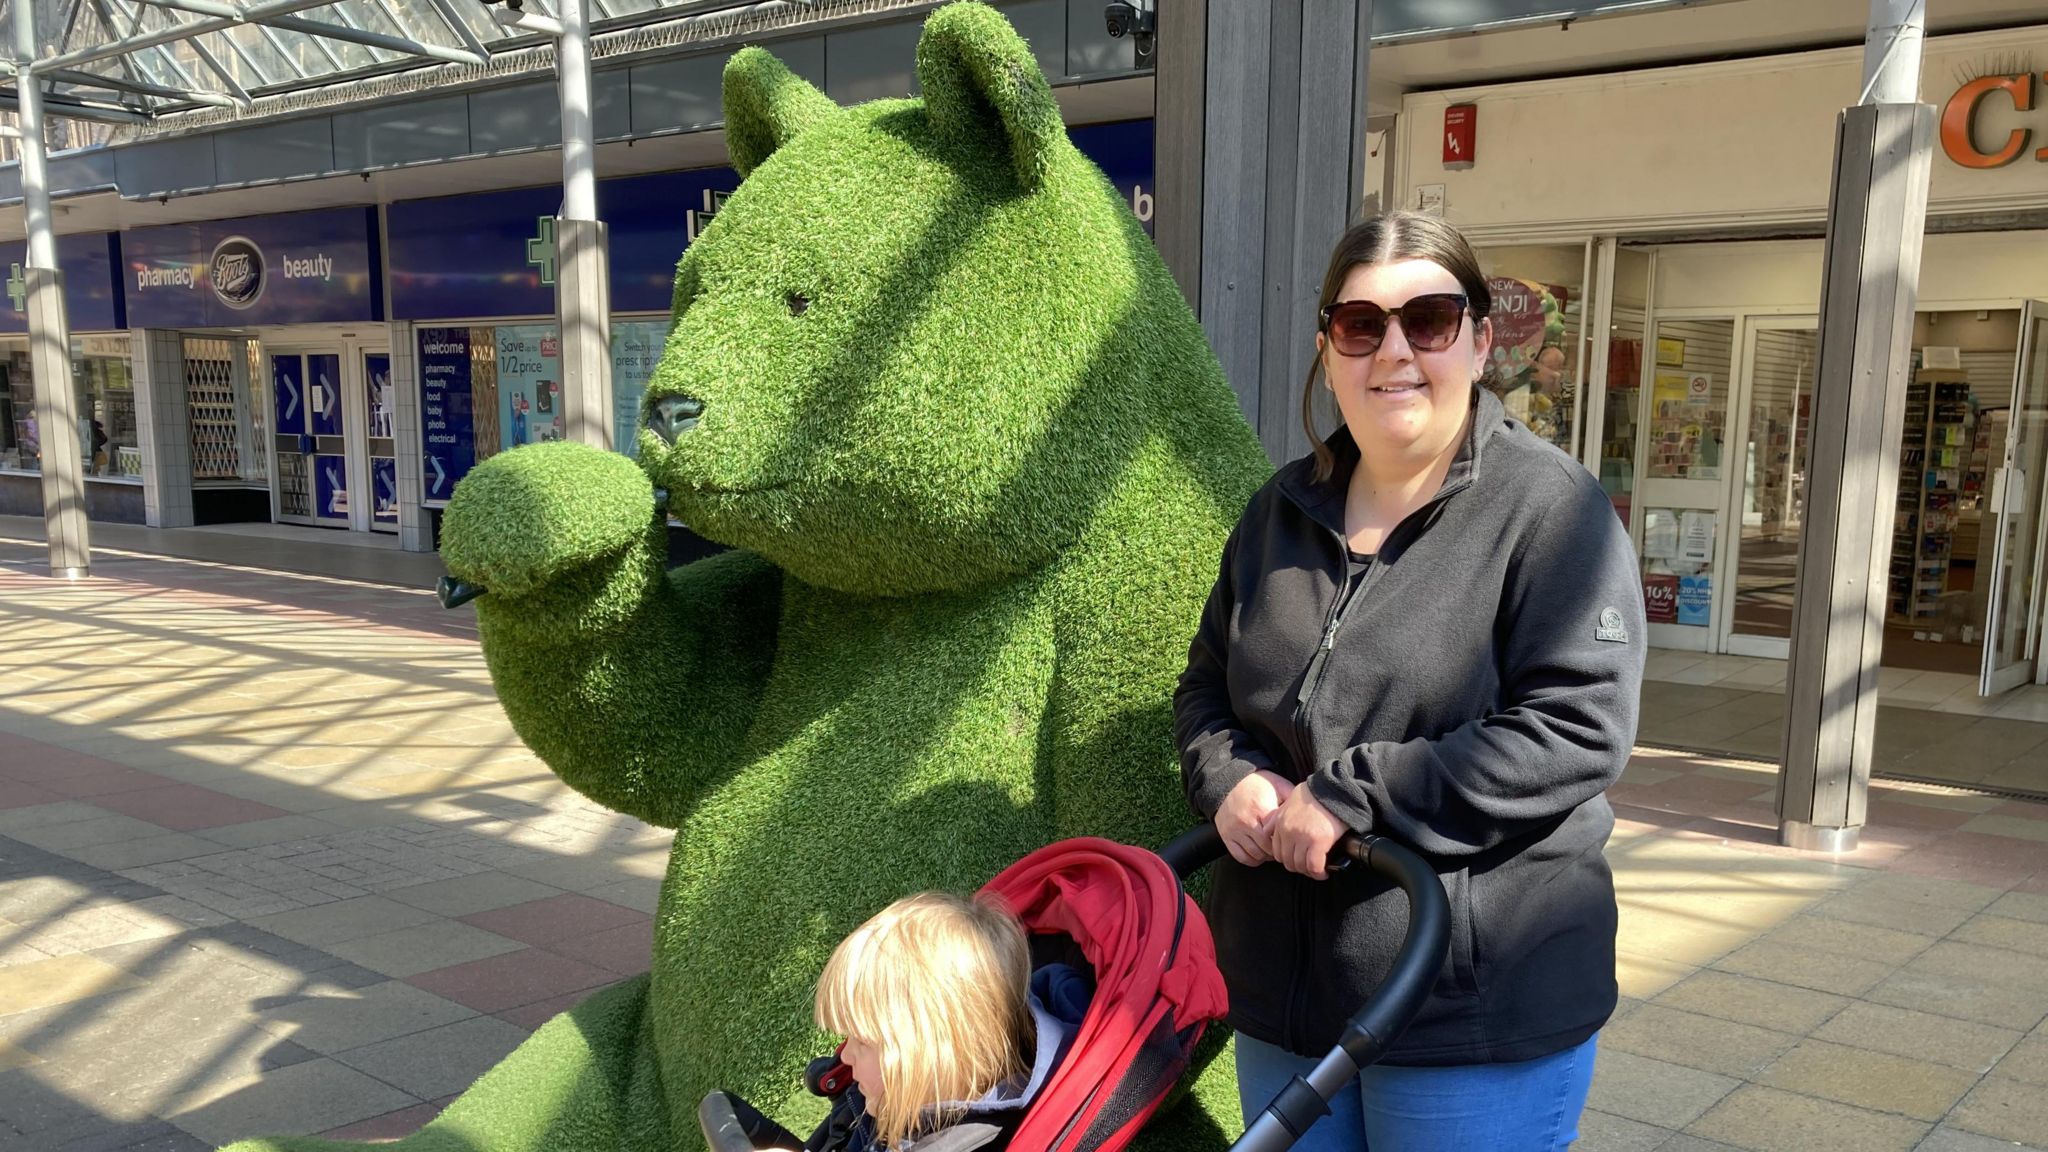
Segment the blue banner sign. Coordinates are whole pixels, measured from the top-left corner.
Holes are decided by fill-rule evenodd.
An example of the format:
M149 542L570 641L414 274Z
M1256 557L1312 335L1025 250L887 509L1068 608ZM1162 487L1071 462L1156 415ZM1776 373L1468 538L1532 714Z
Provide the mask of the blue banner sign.
M421 385L424 453L424 499L429 502L446 502L459 480L468 473L474 462L474 427L471 370L470 330L466 327L418 328L417 333Z
M129 323L138 327L205 327L267 324L368 321L383 319L375 208L352 208L133 229L123 236L124 292Z
M58 267L63 274L68 326L72 333L121 330L127 327L116 269L119 259L119 238L117 234L91 233L57 236L55 242ZM5 273L7 299L0 307L0 332L19 333L27 331L26 288L23 270L27 265L25 240L0 242L0 271Z
M558 185L426 200L395 202L386 209L395 319L475 318L553 315L555 311L556 254L553 221L562 197ZM599 217L607 222L612 306L615 311L669 311L676 261L689 242L695 215L739 184L736 172L723 168L643 175L599 182Z
M1148 235L1152 234L1154 212L1155 166L1154 123L1149 120L1136 120L1069 128L1069 137L1080 151L1097 164L1129 205Z
M418 320L548 316L556 313L554 216L561 205L558 185L389 204L386 215L393 318ZM613 311L667 313L671 305L675 262L740 180L729 167L616 178L598 182L599 214L608 226ZM1072 128L1068 134L1078 148L1099 165L1150 233L1153 210L1154 131L1151 120L1139 120Z

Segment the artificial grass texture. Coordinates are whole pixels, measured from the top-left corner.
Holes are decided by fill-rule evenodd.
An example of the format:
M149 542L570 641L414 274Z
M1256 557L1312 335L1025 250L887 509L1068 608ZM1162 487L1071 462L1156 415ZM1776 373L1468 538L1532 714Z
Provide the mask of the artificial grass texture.
M924 887L968 891L1040 844L1082 833L1158 845L1186 827L1169 700L1230 525L1271 469L1174 283L1117 191L1069 142L1029 48L994 10L968 2L934 12L917 49L921 97L839 109L760 49L742 50L726 68L727 134L745 181L678 265L676 325L644 403L685 395L704 402L701 419L671 445L643 431L638 464L573 443L520 448L485 461L459 487L443 522L450 571L492 589L476 604L487 661L520 736L570 784L604 804L678 831L657 917L655 957L644 991L549 1024L402 1149L443 1152L696 1148L695 1107L710 1088L734 1089L801 1133L822 1111L801 1089L802 1065L831 1045L810 1023L814 982L835 942L889 900ZM1149 1147L1223 1148L1238 1129L1234 1080L1220 1060L1144 1138ZM653 486L683 523L735 550L667 573Z

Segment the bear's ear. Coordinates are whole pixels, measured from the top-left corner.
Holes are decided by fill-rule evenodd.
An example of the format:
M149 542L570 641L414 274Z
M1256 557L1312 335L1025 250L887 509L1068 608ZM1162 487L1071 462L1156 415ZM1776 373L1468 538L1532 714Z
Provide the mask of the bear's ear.
M989 127L999 127L1009 150L1017 177L1026 188L1036 188L1051 162L1054 149L1065 134L1059 108L1030 48L1004 17L982 3L962 2L939 9L927 19L916 50L916 71L929 119L942 135L967 141L985 139Z
M723 71L722 92L727 148L733 165L743 179L799 132L841 111L831 99L787 68L778 58L757 45L742 49L731 58Z

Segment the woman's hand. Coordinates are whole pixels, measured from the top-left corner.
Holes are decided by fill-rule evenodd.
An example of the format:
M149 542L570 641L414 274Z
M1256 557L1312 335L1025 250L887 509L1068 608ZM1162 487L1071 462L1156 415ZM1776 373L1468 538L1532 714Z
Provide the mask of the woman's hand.
M1316 800L1307 787L1294 787L1273 814L1268 832L1268 844L1271 857L1288 870L1318 880L1328 878L1327 863L1331 853L1348 828Z
M1293 784L1271 771L1258 770L1237 783L1227 795L1215 814L1213 822L1221 835L1224 845L1234 860L1248 867L1255 867L1274 859L1269 843L1270 818L1296 789Z

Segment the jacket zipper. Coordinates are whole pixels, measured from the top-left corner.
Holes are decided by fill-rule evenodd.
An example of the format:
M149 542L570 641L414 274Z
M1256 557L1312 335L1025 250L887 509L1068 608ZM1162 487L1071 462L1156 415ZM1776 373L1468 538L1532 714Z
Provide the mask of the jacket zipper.
M1348 590L1348 576L1340 578L1340 590L1326 618L1322 636L1297 695L1294 725L1303 777L1296 785L1304 788L1312 769L1308 715L1342 621L1374 585L1385 566L1376 558L1354 590ZM1299 890L1301 932L1298 938L1302 950L1290 978L1287 1014L1281 1032L1290 1051L1301 1052L1304 1020L1307 1013L1308 983L1303 977L1302 961L1313 951L1316 935L1316 892L1305 884ZM1441 489L1430 500L1404 517L1383 539L1380 553L1384 553L1388 544L1405 540L1408 527L1469 484L1467 479ZM1341 532L1331 531L1341 557L1349 555L1349 544Z

